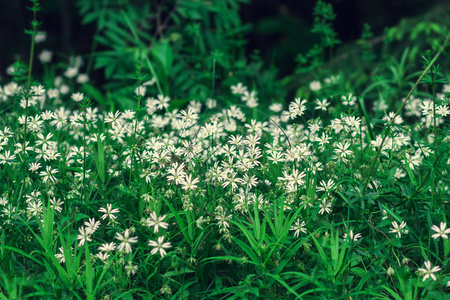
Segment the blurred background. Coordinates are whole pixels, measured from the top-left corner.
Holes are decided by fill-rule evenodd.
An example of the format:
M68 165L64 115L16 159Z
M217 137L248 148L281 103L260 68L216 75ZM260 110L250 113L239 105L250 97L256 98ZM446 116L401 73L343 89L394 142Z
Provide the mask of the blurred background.
M251 25L251 29L247 37L246 52L251 53L257 48L266 62L273 62L279 69L281 75L288 74L293 71L292 59L299 53L305 53L315 41L314 36L310 31L313 20L313 11L316 1L312 0L259 0L245 2L241 7L240 14L242 22ZM401 19L414 17L419 18L434 11L448 10L450 1L434 0L330 0L334 11L337 16L334 27L338 34L338 38L344 43L356 40L360 37L364 23L369 23L375 36L383 34L385 27L397 25ZM42 30L47 32L46 48L56 53L85 54L89 52L95 31L93 24L82 25L78 7L75 0L42 0L41 4L43 11L39 13L38 20L42 21ZM24 33L32 17L31 12L25 8L30 5L29 0L15 0L13 1L0 1L0 20L1 24L0 37L0 56L0 74L4 74L6 67L18 57L27 57L29 49L29 41ZM157 0L151 0L148 2L162 2Z
M407 88L402 79L420 69L422 51L431 48L438 49L450 28L450 1L446 0L311 0L71 0L42 0L37 19L42 23L41 30L46 33L46 40L36 45L36 57L45 49L53 52L52 63L45 66L37 60L33 67L33 74L45 73L43 83L51 87L55 75L61 75L73 62L69 57L81 55L85 63L76 72L88 74L90 79L80 90L104 106L112 104L125 108L133 107L132 93L136 82L132 77L136 61L146 61L147 65L154 64L153 77L159 78L159 87L152 86L149 95L163 94L179 100L175 107L181 107L191 99L203 101L213 96L227 105L234 104L229 99L229 87L240 82L257 91L261 103L283 102L294 97L308 97L312 95L308 84L336 75L343 80L327 92L336 96L348 93L365 93L365 88L381 75L390 80L389 84L397 86L399 92L384 96L394 102ZM6 70L16 59L28 63L30 40L23 30L29 29L33 14L26 8L32 4L27 0L4 1L0 1L0 56L0 77L7 79ZM449 60L442 60L444 69Z

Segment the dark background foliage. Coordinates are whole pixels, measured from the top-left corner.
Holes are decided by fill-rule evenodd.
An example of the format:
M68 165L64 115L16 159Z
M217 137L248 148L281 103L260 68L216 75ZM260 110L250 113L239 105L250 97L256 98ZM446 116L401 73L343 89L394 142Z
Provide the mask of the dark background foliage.
M292 73L292 61L299 52L306 52L314 40L310 30L313 19L312 12L316 1L310 0L301 1L295 0L259 0L243 5L240 13L243 24L250 23L252 27L246 47L247 54L256 49L260 49L265 61L272 62L280 69L282 74ZM418 16L446 2L442 0L335 0L330 2L337 16L335 27L339 37L344 43L358 39L361 34L364 22L370 24L375 35L382 34L385 27L395 25L404 17ZM40 4L44 9L37 18L43 22L42 29L48 33L46 48L53 51L77 54L84 54L89 52L93 34L95 30L94 26L83 26L74 1L70 0L43 0ZM0 30L0 54L2 58L0 62L0 74L4 74L6 66L19 57L23 58L28 55L29 43L23 33L24 29L29 27L31 13L24 8L29 5L28 0L17 0L13 1L0 1L0 22L2 30Z

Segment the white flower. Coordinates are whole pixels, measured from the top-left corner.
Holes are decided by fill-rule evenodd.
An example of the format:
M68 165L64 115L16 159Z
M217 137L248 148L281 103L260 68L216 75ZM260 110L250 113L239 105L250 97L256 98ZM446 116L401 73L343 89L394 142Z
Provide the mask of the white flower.
M442 222L441 222L439 227L435 225L434 225L430 228L437 233L432 235L432 238L435 239L441 237L444 239L448 239L447 233L448 235L450 232L450 228L446 228L446 223Z
M58 173L58 170L56 169L51 169L51 167L50 166L46 166L46 171L41 171L40 174L41 178L42 176L42 181L45 183L50 180L53 182L57 182L57 179L52 175Z
M247 87L243 86L243 84L241 83L236 84L238 85L232 86L231 85L232 94L242 94L247 91Z
M133 261L128 261L128 264L124 267L127 272L127 274L128 276L133 275L135 274L138 268L138 266L137 265L133 265L132 262Z
M356 241L362 237L362 235L360 233L354 234L353 230L350 230L349 235L345 234L344 235L344 239L347 239L349 236L349 240Z
M44 63L48 63L51 62L53 52L52 54L52 52L47 50L43 50L39 55L39 59L44 65Z
M34 38L35 40L36 45L38 43L40 43L46 41L46 32L38 31L35 36Z
M356 97L350 93L350 94L346 96L342 96L341 98L343 102L343 105L350 106L354 106L356 103Z
M105 214L100 218L103 220L107 218L108 217L112 220L116 219L116 217L114 214L114 213L118 213L121 211L118 209L112 209L112 204L108 203L107 205L107 209L106 209L102 207L97 211L102 212Z
M92 234L98 229L100 225L100 221L95 221L94 217L88 220L90 221L84 223L84 224L86 227L86 231L88 234Z
M319 210L319 214L323 214L325 212L329 213L333 210L330 209L332 205L332 203L331 202L327 202L326 199L323 199L320 205L319 205L321 209Z
M323 99L323 100L316 99L316 101L317 107L316 105L315 109L318 110L326 111L328 106L331 104L329 103L328 103L327 99Z
M404 220L399 226L396 221L393 221L392 224L393 228L391 228L390 233L394 233L398 235L399 239L400 238L402 233L407 234L409 230L405 229L406 223Z
M83 100L84 98L84 94L79 92L77 93L72 94L71 98L76 102L79 102Z
M126 229L123 235L119 233L116 233L116 240L117 238L121 242L119 246L117 248L119 251L123 249L125 249L125 253L129 253L132 252L131 243L135 243L139 240L138 239L137 237L130 237L130 230L128 229Z
M59 199L55 199L55 197L51 198L53 199L50 199L51 204L51 208L55 210L56 211L61 212L62 210L62 204L64 204L64 201L62 201Z
M321 83L318 81L312 81L309 85L309 86L312 91L316 91L321 89Z
M436 276L433 273L439 272L442 269L438 266L434 266L436 267L431 268L431 262L429 261L427 261L423 264L425 264L425 268L419 268L418 271L423 276L423 281L430 277L435 281L437 280Z
M84 245L86 241L92 241L89 234L88 230L83 227L82 227L80 228L79 229L79 235L77 237L78 240L80 240L78 246L79 247L83 246Z
M291 226L290 230L295 230L294 235L294 237L298 237L300 233L301 232L306 233L307 231L306 227L305 229L306 222L304 221L303 220L301 224L299 219L298 218L293 226Z
M199 178L192 179L192 175L190 174L188 175L187 175L181 180L182 188L182 189L187 190L193 190L197 188L196 182L197 183L199 182Z
M110 252L115 250L116 248L116 246L114 242L112 242L108 244L106 243L101 245L98 249L99 251Z
M149 217L146 221L146 225L149 227L154 226L154 233L158 233L159 231L159 227L164 228L162 229L167 229L169 224L163 221L166 217L166 215L165 215L158 217L155 212L152 212L150 215L150 219Z
M168 253L163 249L166 249L171 248L171 244L172 243L168 242L163 243L164 239L164 236L159 236L157 242L155 241L150 240L148 244L149 246L154 247L151 251L152 256L158 252L160 253L161 257L163 257Z

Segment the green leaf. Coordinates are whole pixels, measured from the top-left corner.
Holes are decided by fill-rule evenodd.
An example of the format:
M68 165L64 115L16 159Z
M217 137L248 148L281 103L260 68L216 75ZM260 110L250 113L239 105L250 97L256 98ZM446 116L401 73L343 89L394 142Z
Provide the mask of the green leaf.
M156 58L161 64L164 70L165 74L165 76L170 76L173 60L173 52L172 48L167 40L163 40L165 41L158 42L153 45L150 51L154 58Z
M105 107L108 107L108 103L107 100L100 91L99 89L88 83L86 83L82 85L82 91L89 97L93 99L99 103L101 105Z
M170 202L163 197L162 198L163 200L169 208L176 219L179 226L183 235L187 241L191 246L193 245L193 241L190 236L186 226L177 210L172 206Z

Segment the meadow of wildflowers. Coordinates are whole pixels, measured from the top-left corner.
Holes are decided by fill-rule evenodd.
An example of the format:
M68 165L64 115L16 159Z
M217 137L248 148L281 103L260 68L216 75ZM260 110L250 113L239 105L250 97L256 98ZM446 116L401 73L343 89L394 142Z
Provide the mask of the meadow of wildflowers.
M450 242L448 238L450 137L447 125L450 97L450 85L444 83L449 74L436 65L449 39L444 37L441 46L435 53L425 52L422 58L424 67L411 81L396 107L388 107L382 98L375 99L373 111L360 95L350 92L338 96L324 94L347 80L341 73L309 82L309 98L301 97L265 104L260 102L257 90L240 81L228 87L231 106L212 98L190 99L184 107L174 108L172 97L157 92L156 81L144 63L135 63L134 109L121 110L100 107L82 91L90 75L83 73L83 58L75 57L65 69L44 84L37 75L31 80L31 64L14 63L7 71L9 77L0 85L0 173L0 299L450 299ZM48 49L37 55L39 64L50 65L54 59ZM35 43L39 41L36 25L31 33Z

